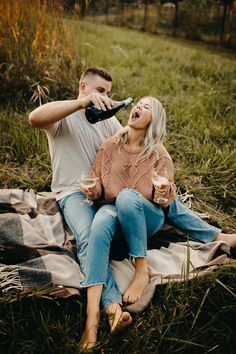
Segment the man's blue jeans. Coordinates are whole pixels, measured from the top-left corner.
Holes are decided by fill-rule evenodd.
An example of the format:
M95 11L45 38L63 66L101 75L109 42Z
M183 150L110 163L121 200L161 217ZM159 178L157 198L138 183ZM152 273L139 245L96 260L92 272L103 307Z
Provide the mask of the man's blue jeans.
M128 243L130 255L134 257L146 257L147 253L147 238L155 234L163 225L166 219L183 231L193 239L206 243L212 241L220 231L220 230L208 224L200 218L180 201L177 196L171 203L168 208L164 209L148 201L139 193L131 189L124 189L117 197L115 205L105 205L99 209L94 219L91 231L87 254L86 271L86 278L82 283L82 287L86 287L97 284L103 284L106 286L107 279L112 277L109 261L110 242L114 237L118 221L119 221L124 235ZM116 285L114 278L110 283Z
M93 241L89 241L93 239L94 229L98 234L98 238L101 233L101 237L105 236L110 241L114 236L116 228L117 218L103 211L109 206L102 206L99 210L95 203L91 206L85 206L80 204L81 200L85 199L85 195L81 192L76 192L65 197L58 202L66 221L74 235L76 241L77 253L77 257L80 264L81 270L86 277L87 275L87 263L86 258L88 246L88 243L93 245ZM108 258L106 262L106 273L104 283L106 285L103 289L101 302L104 308L115 302L122 304L122 295L115 282L112 275L111 269L109 265L109 249L108 252ZM96 281L96 275L100 270L100 266L99 262L95 274L94 272L95 278L94 284L100 283ZM96 263L96 256L99 260L100 252L104 252L98 248L97 254L93 260ZM104 218L100 217L104 212Z

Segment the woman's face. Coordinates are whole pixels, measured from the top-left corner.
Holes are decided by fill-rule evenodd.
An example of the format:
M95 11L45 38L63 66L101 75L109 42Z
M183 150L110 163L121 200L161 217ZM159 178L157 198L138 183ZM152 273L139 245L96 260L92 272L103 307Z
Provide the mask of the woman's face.
M151 107L151 99L147 97L146 97L142 99L141 99L131 110L128 122L128 126L129 126L135 129L147 129L150 122L152 118Z

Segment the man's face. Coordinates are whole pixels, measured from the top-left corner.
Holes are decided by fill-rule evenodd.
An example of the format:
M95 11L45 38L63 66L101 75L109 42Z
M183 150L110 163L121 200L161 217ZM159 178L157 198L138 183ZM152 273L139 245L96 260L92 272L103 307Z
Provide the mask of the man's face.
M101 77L97 75L93 75L91 76L85 77L83 81L80 84L80 96L83 97L87 96L93 93L98 93L103 96L109 96L107 95L111 92L112 82L108 81Z

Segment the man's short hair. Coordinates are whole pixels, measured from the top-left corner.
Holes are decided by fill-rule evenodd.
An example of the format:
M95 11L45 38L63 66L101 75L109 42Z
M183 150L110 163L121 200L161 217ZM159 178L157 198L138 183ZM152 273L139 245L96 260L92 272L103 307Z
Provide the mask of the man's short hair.
M82 72L81 79L83 79L87 76L92 75L97 75L106 80L111 82L112 81L112 77L110 73L104 69L100 67L88 67L83 73Z

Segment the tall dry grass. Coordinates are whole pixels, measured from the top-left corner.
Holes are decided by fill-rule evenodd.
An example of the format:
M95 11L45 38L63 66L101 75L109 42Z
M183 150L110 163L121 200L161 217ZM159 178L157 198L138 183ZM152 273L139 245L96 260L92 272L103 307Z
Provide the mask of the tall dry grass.
M61 17L62 9L56 1L42 0L29 0L25 1L15 0L6 1L0 0L0 100L2 104L15 107L21 107L29 104L29 101L36 102L40 104L50 99L50 97L63 99L69 97L72 93L77 91L80 68L78 57L72 49L68 40L68 28L66 28Z

